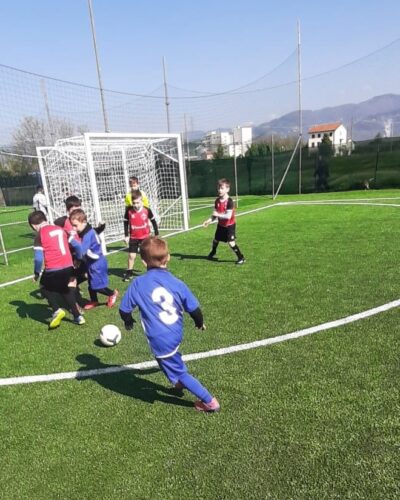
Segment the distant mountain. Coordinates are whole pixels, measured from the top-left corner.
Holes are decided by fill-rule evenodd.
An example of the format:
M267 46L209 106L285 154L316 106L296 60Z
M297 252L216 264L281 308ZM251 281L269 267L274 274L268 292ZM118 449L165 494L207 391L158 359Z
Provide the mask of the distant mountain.
M395 135L400 135L400 95L390 94L385 94L357 104L347 104L334 107L329 107L314 111L310 110L303 110L303 132L306 137L308 129L313 125L321 123L329 123L339 121L345 125L350 135L351 122L352 124L352 134L354 140L362 140L372 138L379 133L383 136L390 136L392 127ZM260 138L274 134L284 136L298 134L298 111L294 111L272 121L263 123L253 129L253 138Z

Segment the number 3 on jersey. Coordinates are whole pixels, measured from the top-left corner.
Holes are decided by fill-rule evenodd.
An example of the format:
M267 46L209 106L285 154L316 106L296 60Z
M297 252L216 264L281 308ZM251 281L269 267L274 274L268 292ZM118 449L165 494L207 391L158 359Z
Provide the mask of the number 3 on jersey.
M153 291L151 296L154 303L160 304L163 311L158 314L162 322L168 325L174 324L179 318L177 313L177 309L173 305L173 297L165 288L161 287L156 287Z

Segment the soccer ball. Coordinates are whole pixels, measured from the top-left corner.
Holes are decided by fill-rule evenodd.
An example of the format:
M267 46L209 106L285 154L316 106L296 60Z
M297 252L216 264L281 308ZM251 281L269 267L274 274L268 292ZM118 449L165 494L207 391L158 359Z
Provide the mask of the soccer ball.
M102 327L101 330L99 337L100 342L105 346L110 347L110 346L114 346L120 342L121 338L121 333L120 329L116 326L111 324L109 324Z

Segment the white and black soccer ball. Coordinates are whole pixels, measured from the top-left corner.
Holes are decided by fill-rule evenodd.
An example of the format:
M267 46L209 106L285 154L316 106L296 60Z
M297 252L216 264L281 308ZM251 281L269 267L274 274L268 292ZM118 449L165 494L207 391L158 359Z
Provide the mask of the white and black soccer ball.
M114 346L120 342L121 338L121 330L115 325L109 324L103 326L100 333L99 338L100 342L105 346L109 347Z

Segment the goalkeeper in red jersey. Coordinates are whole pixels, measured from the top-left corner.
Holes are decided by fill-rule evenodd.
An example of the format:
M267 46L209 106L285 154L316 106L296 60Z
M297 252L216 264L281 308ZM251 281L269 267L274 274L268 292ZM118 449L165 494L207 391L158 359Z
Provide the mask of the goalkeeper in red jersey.
M128 247L128 263L127 270L124 274L123 281L129 281L133 276L133 268L137 253L139 254L141 243L151 235L150 224L151 223L155 235L159 234L157 222L153 213L150 208L146 208L143 203L142 193L138 190L131 192L131 205L126 208L124 219L124 226L125 240Z

